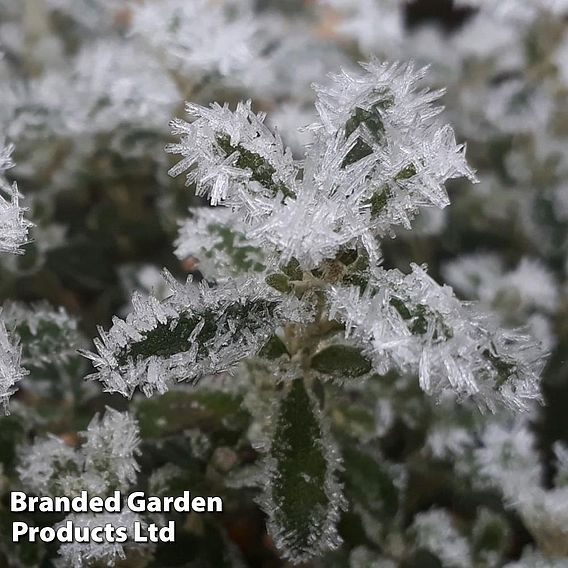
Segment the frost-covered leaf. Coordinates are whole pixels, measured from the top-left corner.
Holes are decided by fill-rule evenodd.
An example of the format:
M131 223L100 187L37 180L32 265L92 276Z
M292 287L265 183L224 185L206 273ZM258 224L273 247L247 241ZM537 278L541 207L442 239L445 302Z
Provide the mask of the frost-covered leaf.
M295 298L277 294L259 279L252 277L234 280L212 288L204 284L197 286L189 282L184 285L179 284L171 276L166 275L173 294L161 303L153 297L145 299L135 294L132 299L134 310L124 321L115 317L113 326L108 332L100 331L101 339L94 340L98 353L86 353L99 371L89 377L102 381L108 389L130 397L138 386L148 397L155 392L164 393L172 383L183 380L197 381L204 375L232 369L241 359L255 354L261 349L283 321L301 321L308 315Z
M198 207L191 210L192 216L182 224L176 242L176 255L182 260L192 258L197 261L197 267L206 278L215 278L241 274L247 272L261 272L265 269L264 262L264 255L261 249L251 244L247 239L237 217L229 209L223 208Z
M95 495L106 496L116 489L125 490L136 481L138 469L136 458L139 442L137 421L127 412L122 413L107 407L105 414L100 418L97 414L90 422L87 431L80 433L83 443L77 447L70 446L63 439L53 435L35 440L32 444L21 449L18 471L21 481L26 488L39 495L78 495L83 489Z
M59 554L67 567L74 568L79 568L96 563L101 563L105 565L112 565L126 557L125 544L114 540L102 539L101 543L93 539L89 539L85 542L72 541L61 544L59 548ZM58 528L70 521L74 527L87 527L91 530L95 527L109 525L116 527L121 526L126 527L130 539L134 534L134 524L138 522L145 526L140 516L125 508L120 513L72 513L54 527Z
M20 254L24 252L20 248L28 242L28 233L31 223L24 218L25 209L20 206L20 202L21 196L15 183L11 184L5 179L5 172L14 166L11 156L14 149L12 145L5 146L4 138L0 137L0 253L5 252Z
M374 368L380 375L392 368L418 374L421 388L428 393L439 394L451 388L461 397L471 397L479 404L494 409L498 403L517 409L526 409L531 401L540 399L539 379L544 363L543 349L529 337L514 330L499 329L491 317L458 300L449 287L437 285L420 267L412 265L412 273L405 275L396 270L376 270L370 285L361 293L359 288L334 287L329 294L332 307L331 315L345 322L348 336L360 342L365 354L372 358Z
M338 463L334 448L322 423L322 418L303 380L297 378L289 384L279 406L267 462L267 473L265 493L262 500L263 506L268 516L269 529L282 553L293 562L300 562L321 554L327 549L336 547L340 542L336 527L343 500L340 486L335 479Z
M60 395L69 396L70 381L80 378L76 375L83 374L86 366L85 360L76 351L84 344L84 340L78 329L78 322L62 308L56 309L45 303L37 303L30 305L14 302L5 304L3 313L6 324L11 333L18 338L22 348L22 364L29 372L30 380L35 381L36 388L41 383L42 387Z
M8 334L4 323L0 318L0 402L6 411L8 401L10 397L16 390L16 384L28 373L25 369L21 367L21 348L18 342Z
M153 0L155 1L132 5L133 17L132 27L134 33L146 41L175 67L180 67L193 78L208 74L232 75L241 71L252 62L256 49L255 35L257 24L253 18L248 1L223 0L219 3L208 0Z
M189 123L179 119L172 122L173 134L181 136L181 142L168 147L169 152L182 155L184 159L170 170L170 175L176 176L188 170L187 185L197 181L197 195L208 195L212 205L223 204L239 211L245 216L253 215L262 217L270 213L275 200L291 199L295 197L297 168L289 151L285 151L281 139L272 133L264 123L265 116L253 114L250 102L239 103L233 113L226 104L222 107L214 103L208 108L188 103L185 109L193 121Z

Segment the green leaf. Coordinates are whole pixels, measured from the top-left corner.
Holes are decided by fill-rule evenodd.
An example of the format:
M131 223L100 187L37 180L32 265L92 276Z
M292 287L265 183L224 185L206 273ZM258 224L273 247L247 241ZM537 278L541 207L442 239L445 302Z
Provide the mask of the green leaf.
M303 561L337 544L338 540L336 526L341 498L333 477L335 464L326 441L316 406L307 390L303 380L294 380L281 401L272 441L268 472L268 495L265 499L266 511L269 516L269 529L285 556L293 561Z
M363 375L369 372L372 367L371 362L361 354L360 348L344 345L333 345L323 349L314 355L311 360L311 368L312 368L324 374L331 375L341 378L355 378Z
M125 365L130 358L157 356L166 358L189 350L191 346L189 339L195 328L203 319L205 323L195 338L199 345L198 355L205 355L207 351L206 343L215 337L220 318L220 314L212 310L205 310L204 312L195 314L189 313L183 313L175 320L169 319L163 323L159 323L152 329L142 334L144 338L125 346L117 356L119 365ZM252 318L253 320L265 313L271 315L277 303L263 300L256 300L243 303L237 302L228 306L222 314L225 320L231 320L235 322L233 333L238 335L241 330L249 326Z
M299 262L296 258L292 257L286 266L282 268L282 272L288 276L290 280L302 281L303 277L303 272L300 266Z
M371 217L374 218L378 217L385 208L389 198L391 194L387 186L374 192L368 200L369 201L364 202L365 205L370 205Z
M283 341L276 335L273 335L267 342L258 353L258 357L269 359L276 359L283 355L289 355L287 348Z
M375 94L381 94L384 98L375 104L368 110L360 107L356 107L345 125L345 139L349 138L361 125L364 125L374 142L378 144L382 141L385 130L381 112L393 105L394 101L392 95L386 90L383 92ZM372 153L372 149L366 142L359 138L343 160L342 167L344 168L358 161Z
M285 293L290 292L292 289L288 278L285 274L279 273L274 273L268 275L265 280L268 285L273 288L280 292Z

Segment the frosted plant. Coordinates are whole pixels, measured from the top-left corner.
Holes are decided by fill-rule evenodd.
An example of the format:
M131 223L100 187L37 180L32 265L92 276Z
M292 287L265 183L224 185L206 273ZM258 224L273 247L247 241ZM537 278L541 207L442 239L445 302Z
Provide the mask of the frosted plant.
M26 370L21 367L21 348L7 332L4 322L0 320L0 401L6 411L7 403L10 397L16 390L16 384L26 375Z
M57 309L53 308L46 302L40 302L29 305L17 302L7 302L3 309L3 318L12 333L19 338L23 348L22 363L27 368L45 368L51 365L67 366L77 355L76 350L82 345L83 341L77 325L77 320L71 316L61 307Z
M205 375L228 370L243 358L255 353L262 347L280 325L289 318L303 321L306 317L299 302L294 298L281 296L257 277L242 278L215 288L210 288L206 285L194 286L189 281L183 286L166 273L173 294L161 303L152 297L147 299L135 294L132 299L134 310L125 320L115 318L113 327L107 332L101 330L101 339L95 342L98 353L86 353L98 370L91 378L102 381L108 390L131 396L137 387L149 396L155 392L163 393L174 383L181 380L196 381Z
M436 553L445 565L460 568L466 568L472 565L472 561L469 549L469 544L465 537L459 534L448 515L444 510L433 510L428 512L419 514L415 516L413 527L417 534L417 544Z
M59 551L60 561L57 561L57 566L63 567L79 568L100 563L104 565L112 566L119 561L126 558L125 543L105 541L98 543L90 540L86 542L72 542L60 544ZM133 534L135 522L141 522L140 516L124 508L120 513L102 513L94 514L90 513L69 515L55 527L64 526L69 520L77 530L110 525L114 527L125 527L128 534Z
M362 1L346 0L320 0L322 5L331 7L339 12L342 16L337 28L340 33L357 41L363 53L373 53L378 54L387 52L389 56L393 54L404 40L406 33L404 22L404 6L407 0L366 0Z
M135 457L139 452L139 433L137 421L129 414L107 408L103 417L95 416L85 432L80 433L81 445L74 448L58 437L52 435L44 439L36 439L32 445L21 449L19 469L20 481L27 490L39 495L66 495L72 497L86 489L90 497L97 495L103 497L111 495L114 490L126 490L136 482L139 467ZM64 543L60 545L59 553L65 566L81 567L102 560L110 564L120 558L125 558L124 544L104 541L99 543L89 540L85 542ZM125 508L120 513L82 514L71 513L54 528L70 521L77 527L104 526L107 522L115 526L125 526L130 536L135 521L141 521L140 517Z
M116 489L126 489L135 482L138 469L136 458L139 443L137 422L131 415L108 408L102 418L97 415L92 419L86 431L79 434L83 444L74 449L60 438L52 435L44 439L38 439L30 446L22 449L19 468L20 478L25 486L38 494L55 495L78 494L82 488L101 494L109 494ZM83 487L88 480L90 487Z
M135 124L142 120L149 129L155 128L169 115L178 97L178 91L174 82L156 60L146 54L139 46L118 39L111 41L97 41L81 50L73 60L71 65L60 69L56 68L32 82L30 93L31 101L27 104L35 104L43 108L52 121L52 128L56 128L61 135L83 136L89 131L94 133L114 130L126 123Z
M96 352L86 352L98 371L89 377L101 381L107 390L131 397L137 388L148 396L165 392L181 380L195 384L207 374L234 371L243 359L238 376L250 388L244 401L259 424L248 433L255 447L264 455L262 474L249 477L253 485L260 483L260 502L268 516L268 527L283 555L297 563L339 546L338 518L346 503L339 477L342 463L328 423L331 401L325 390L341 385L348 390L394 371L398 377L418 375L421 389L441 399L449 393L459 400L472 399L480 408L526 410L539 395L539 375L543 366L543 353L538 344L518 330L501 330L492 318L456 298L449 287L439 285L415 264L409 274L381 266L381 240L394 235L396 226L409 227L422 207L445 207L449 202L444 183L460 176L476 181L450 126L441 122L440 92L421 87L426 70L416 71L412 65L389 65L373 60L356 72L344 71L316 90L319 121L309 126L314 138L301 162L295 159L279 137L265 125L265 114L254 114L251 103L239 103L233 112L228 106L187 104L191 121L173 120L173 132L182 139L167 150L183 157L169 172L174 176L187 172L187 184L195 184L197 194L208 198L213 208L192 211L193 216L183 224L177 243L177 255L202 271L206 282L180 284L165 273L173 294L164 300L133 295L133 310L124 320L115 318L112 327L95 340ZM470 446L459 436L447 449L430 440L432 450L443 456ZM377 457L370 454L360 459L376 464Z
M499 331L489 318L477 313L454 297L449 287L440 287L419 267L413 265L413 272L406 276L398 271L378 272L363 293L356 287L346 288L334 287L330 295L332 315L338 314L346 323L346 329L361 345L370 344L365 351L375 362L375 368L382 374L394 366L403 371L417 373L423 390L430 393L439 393L452 388L459 396L470 396L493 409L497 401L516 408L526 408L527 402L539 397L538 378L543 363L541 350L531 338L507 331Z
M5 179L5 172L14 166L11 156L14 149L12 145L6 146L3 139L0 138L0 253L4 252L17 253L21 254L24 251L20 248L28 242L28 231L31 224L24 217L25 209L20 206L20 202L21 196L15 183L11 184Z
M0 252L23 253L21 247L28 242L28 232L30 224L24 217L24 209L19 206L20 195L15 181L11 186L5 178L5 172L14 166L11 156L13 151L13 146L5 146L4 140L0 138ZM16 390L15 386L27 372L21 366L21 349L17 341L8 334L4 321L0 318L0 401L6 412L8 399Z
M517 511L538 544L541 551L550 558L560 557L568 555L566 528L568 507L568 490L565 474L566 446L556 443L555 450L558 471L552 488L547 489L542 485L544 474L537 451L535 437L524 420L518 420L512 424L490 424L483 435L483 446L476 450L475 455L476 466L483 479L495 484L502 492L509 506Z
M233 75L252 63L255 52L255 41L256 24L252 17L251 9L248 1L223 0L219 2L208 0L149 0L132 6L132 32L141 36L160 53L171 61L173 66L191 74L190 79L195 81L201 74L216 73L223 75Z

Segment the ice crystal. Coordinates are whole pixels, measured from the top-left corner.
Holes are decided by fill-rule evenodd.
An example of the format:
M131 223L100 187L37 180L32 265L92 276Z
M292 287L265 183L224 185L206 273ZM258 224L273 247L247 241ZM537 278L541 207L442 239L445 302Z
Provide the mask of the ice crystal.
M182 155L184 159L169 171L174 176L192 168L187 176L187 184L197 181L197 195L208 195L212 205L222 204L244 212L244 217L263 216L270 213L275 200L294 197L298 170L289 151L285 151L281 139L270 131L264 123L265 115L252 113L250 102L238 104L234 113L225 105L212 104L210 108L188 103L185 110L194 119L190 124L177 118L172 124L174 134L181 136L181 143L170 145L168 151Z
M116 542L104 539L102 544L89 539L85 541L78 541L60 544L59 553L62 560L61 566L74 568L78 568L99 563L103 565L111 566L120 560L126 558L125 547L128 543ZM133 534L135 523L141 522L141 517L127 509L123 509L120 513L102 513L96 514L90 513L69 515L54 528L65 526L67 522L71 522L76 530L91 529L109 524L113 527L125 527L129 536Z
M40 439L22 450L18 470L22 484L35 493L41 495L77 495L83 490L99 495L108 495L114 489L126 489L135 482L138 467L135 456L138 452L138 425L131 415L107 408L103 418L95 416L90 423L86 432L80 433L84 441L78 448L71 447L61 439L52 435L44 439Z
M100 330L100 338L95 341L97 353L85 353L93 362L98 371L89 378L101 380L109 391L131 396L138 386L148 397L156 391L163 394L173 382L184 380L196 381L205 375L230 370L242 359L257 352L284 321L303 320L306 316L300 304L292 297L284 297L276 293L259 278L246 277L227 282L215 288L209 288L206 284L194 285L189 281L182 286L166 273L173 294L162 303L152 297L146 299L137 294L132 297L133 310L125 320L114 318L113 327L107 332Z
M186 105L193 122L173 121L174 134L181 135L181 143L169 146L169 151L184 157L169 173L176 175L188 170L187 182L197 182L197 194L208 196L212 204L230 206L250 227L246 233L252 240L275 249L284 263L295 257L304 266L313 267L324 259L333 257L340 247L360 241L374 260L379 259L374 238L392 234L393 225L410 226L410 221L422 206L445 207L449 201L443 185L450 178L463 176L474 177L464 158L462 146L456 144L452 129L436 120L442 108L434 104L442 93L418 88L426 69L416 72L412 66L388 65L372 61L357 73L344 72L331 78L331 85L317 87L318 100L316 105L321 123L311 126L317 139L307 151L300 183L298 167L278 136L270 132L264 124L264 116L252 113L250 103L238 105L234 112L215 104L208 109L192 104Z
M121 413L115 410L108 408L102 418L95 416L83 434L85 441L81 448L85 461L85 468L89 470L94 469L105 473L110 484L120 488L126 488L135 482L138 469L135 456L138 452L139 439L138 434L138 426L134 418L129 413Z
M16 391L16 385L28 372L21 367L21 348L17 341L8 334L4 323L0 318L0 402L6 411L9 398Z
M514 331L499 330L490 317L478 312L469 304L460 302L447 286L440 286L419 267L413 264L410 275L404 275L396 270L377 272L373 283L362 293L359 288L333 287L329 294L333 314L346 322L347 334L360 341L374 361L376 370L382 374L391 368L418 374L421 387L428 393L439 394L451 388L461 397L472 397L480 404L494 410L499 402L516 409L526 409L530 401L539 398L539 376L544 363L542 350L527 336Z
M201 273L207 278L215 278L253 271L259 272L264 270L264 254L260 249L252 245L244 235L246 229L235 215L229 209L201 207L190 210L193 216L181 225L178 238L176 242L176 254L180 259L193 261Z
M28 231L31 224L24 217L25 209L20 206L20 202L21 196L18 190L16 183L10 184L5 177L5 172L14 166L11 156L14 149L12 145L5 145L4 140L0 137L0 252L23 253L21 247L28 242Z
M293 380L287 392L282 398L273 426L273 435L265 464L264 493L259 501L268 515L268 527L278 547L284 555L295 563L302 562L327 550L336 548L342 542L336 528L340 513L345 504L341 487L336 478L339 462L336 447L330 437L315 401L301 380Z

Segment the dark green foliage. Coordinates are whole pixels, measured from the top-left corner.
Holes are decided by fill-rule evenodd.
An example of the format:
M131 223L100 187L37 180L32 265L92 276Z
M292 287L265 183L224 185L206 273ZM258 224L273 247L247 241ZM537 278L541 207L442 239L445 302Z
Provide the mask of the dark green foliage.
M362 354L360 349L355 347L340 344L330 346L323 349L314 355L311 360L311 367L321 373L334 376L340 378L355 378L370 372L372 367L370 361Z
M292 280L301 281L303 277L303 272L301 268L297 259L292 257L286 266L282 268L282 272L288 276Z
M385 469L378 460L369 453L359 448L354 444L346 444L342 449L343 457L347 467L344 472L347 493L365 508L391 519L396 515L399 507L399 492L391 475Z
M385 97L368 110L357 106L345 125L345 139L349 138L360 126L364 126L375 143L381 143L385 131L383 121L381 115L381 111L391 106L394 102L392 95L385 93L381 93ZM359 137L354 145L345 157L342 163L342 167L347 167L371 154L372 150L368 144Z
M268 275L265 280L268 285L278 291L284 293L290 292L292 289L288 278L285 274L279 273L274 273Z
M199 344L199 354L203 355L207 354L206 343L215 337L221 316L212 310L208 310L198 314L183 314L175 321L169 320L164 323L158 323L155 328L145 333L144 339L133 343L124 347L118 358L119 364L124 366L130 358L135 359L140 356L147 357L152 355L166 358L188 350L191 346L188 339L202 318L205 322L195 339ZM276 306L275 302L257 300L253 302L236 303L227 307L222 315L229 319L234 320L236 333L248 326L254 318L272 315Z
M296 553L310 550L318 540L324 537L323 526L330 507L330 501L325 489L329 465L322 439L322 431L311 400L303 380L293 380L288 391L281 402L271 447L271 456L274 461L274 465L271 475L272 499L276 508L273 514L276 525L287 542L287 547Z
M259 357L267 359L276 359L283 355L289 355L287 348L283 341L276 335L273 335L268 341L262 348L258 353Z
M390 193L387 187L376 191L372 195L367 202L363 203L370 205L371 217L375 218L379 216L386 206Z
M491 363L498 373L499 377L497 385L496 384L497 388L502 385L509 380L516 370L516 365L491 352L489 349L485 349L482 353L485 358Z

